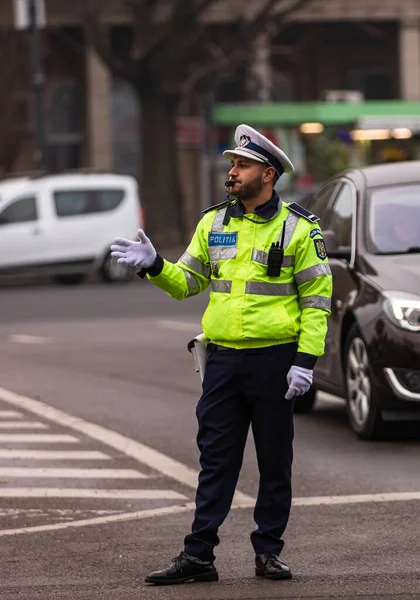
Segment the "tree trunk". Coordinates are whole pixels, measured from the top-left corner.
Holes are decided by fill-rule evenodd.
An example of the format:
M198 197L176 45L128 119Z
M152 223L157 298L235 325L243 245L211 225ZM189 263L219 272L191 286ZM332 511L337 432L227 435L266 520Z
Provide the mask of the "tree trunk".
M140 187L142 203L145 209L147 232L157 250L185 243L184 232L176 139L176 102L172 99L157 93L152 89L146 90L137 90L141 104L141 183Z

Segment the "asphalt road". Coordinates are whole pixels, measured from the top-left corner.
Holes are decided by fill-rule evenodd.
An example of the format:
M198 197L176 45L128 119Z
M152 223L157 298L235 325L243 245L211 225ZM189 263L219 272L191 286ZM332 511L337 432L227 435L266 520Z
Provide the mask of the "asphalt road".
M283 557L293 569L294 580L279 583L257 580L253 574L253 556L248 537L253 527L252 506L259 482L252 442L250 438L234 506L221 532L222 541L217 551L218 583L157 588L145 586L142 579L149 571L165 567L182 548L183 535L189 531L198 466L195 409L201 386L185 345L199 330L206 296L179 303L144 281L124 286L109 286L93 283L79 287L37 286L11 286L0 288L0 543L1 561L0 598L15 599L169 599L344 598L420 598L420 436L405 436L383 443L359 442L348 429L343 402L323 395L313 414L296 416L294 476L294 502Z

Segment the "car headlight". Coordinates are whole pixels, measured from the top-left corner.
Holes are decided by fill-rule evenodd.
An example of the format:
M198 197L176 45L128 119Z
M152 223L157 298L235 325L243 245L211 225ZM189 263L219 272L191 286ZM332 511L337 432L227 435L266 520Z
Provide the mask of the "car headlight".
M384 292L384 311L394 324L404 329L412 331L420 332L420 297L413 294L402 292L392 292Z

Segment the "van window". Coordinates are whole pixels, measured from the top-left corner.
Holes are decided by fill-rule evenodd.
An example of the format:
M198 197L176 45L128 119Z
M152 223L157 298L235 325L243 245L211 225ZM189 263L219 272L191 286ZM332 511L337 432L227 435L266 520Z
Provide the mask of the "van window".
M119 189L93 190L88 190L60 191L54 193L54 201L56 213L58 217L66 217L111 211L118 207L124 197L124 190Z
M0 214L0 225L6 224L27 222L36 221L38 218L36 202L36 197L28 197L26 198L22 198L11 203Z

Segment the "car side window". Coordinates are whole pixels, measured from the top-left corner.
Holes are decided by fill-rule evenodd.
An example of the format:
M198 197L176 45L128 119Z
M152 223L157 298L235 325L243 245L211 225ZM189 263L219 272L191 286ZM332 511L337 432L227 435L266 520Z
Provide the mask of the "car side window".
M5 225L15 223L19 223L35 221L38 219L38 215L36 201L36 197L27 197L16 200L7 206L0 214L0 225Z
M57 216L62 217L68 217L110 211L115 209L120 204L124 197L124 190L118 189L91 189L89 190L59 191L54 193L54 203Z
M323 223L323 229L333 231L336 236L338 246L347 247L351 247L352 243L352 228L354 208L353 200L354 196L354 192L350 185L344 183L341 188L333 205L329 211L327 216Z
M327 211L329 204L337 188L337 183L335 182L327 185L317 192L306 208L316 215L322 219Z

